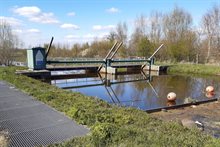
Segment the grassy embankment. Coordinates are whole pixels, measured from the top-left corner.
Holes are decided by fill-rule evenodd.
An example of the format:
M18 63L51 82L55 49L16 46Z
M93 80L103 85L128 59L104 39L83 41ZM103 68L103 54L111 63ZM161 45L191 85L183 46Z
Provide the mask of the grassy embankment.
M79 93L75 93L57 88L57 87L23 76L14 74L16 68L0 68L0 79L13 84L18 88L39 100L51 106L59 111L64 113L72 119L76 120L80 124L86 125L90 128L90 132L87 136L73 139L67 142L50 146L220 146L220 141L204 134L195 129L190 130L176 123L166 122L150 117L147 113L133 108L122 108L110 105L96 98L85 96ZM175 71L175 65L169 71Z
M211 65L195 64L174 64L176 65L171 65L168 69L168 73L174 73L183 74L181 73L186 74L190 74L207 75L220 75L220 66Z

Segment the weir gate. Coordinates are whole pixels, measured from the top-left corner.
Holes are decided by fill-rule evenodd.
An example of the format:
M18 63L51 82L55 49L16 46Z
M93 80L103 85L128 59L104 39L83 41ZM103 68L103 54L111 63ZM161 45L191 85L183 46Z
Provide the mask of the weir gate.
M114 74L115 74L119 71L117 70L123 68L123 71L143 70L147 70L152 71L150 70L158 71L163 70L161 69L165 67L162 67L154 65L154 57L157 52L163 47L163 44L158 47L155 51L149 58L125 59L114 59L114 57L119 49L122 45L122 42L119 43L116 41L104 59L79 59L57 60L51 59L49 61L48 57L51 47L53 40L53 36L47 49L40 47L29 49L27 51L27 56L28 66L29 70L25 71L18 71L17 73L23 74L32 77L39 78L43 79L52 77L51 76L51 71L57 71L62 70L60 71L71 70L83 70L95 72L99 73Z

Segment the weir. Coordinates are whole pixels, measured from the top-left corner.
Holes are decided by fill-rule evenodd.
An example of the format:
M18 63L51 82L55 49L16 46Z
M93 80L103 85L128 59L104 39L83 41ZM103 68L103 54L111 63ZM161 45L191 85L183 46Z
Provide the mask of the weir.
M198 101L194 103L186 103L181 98L187 97L184 95L180 96L179 101L181 102L168 103L168 101L164 106L164 98L166 102L167 101L166 96L162 95L156 91L159 89L154 89L153 84L151 84L152 79L151 76L152 71L166 71L167 66L158 66L154 65L154 57L157 52L163 47L163 44L158 47L155 51L149 58L125 59L114 59L115 55L123 43L116 42L112 47L104 59L78 59L52 60L47 58L49 54L51 43L52 45L53 37L50 44L47 50L47 53L45 48L32 48L27 51L28 55L28 64L29 70L23 71L17 71L18 74L24 74L31 77L36 78L43 80L52 84L51 80L56 84L60 84L65 87L59 87L65 89L84 89L89 87L90 91L92 88L92 93L94 92L93 88L100 88L98 91L102 90L103 93L107 93L111 99L111 103L119 104L123 103L123 105L133 106L134 101L138 106L136 107L143 107L143 110L150 112L160 111L164 109L169 109L183 107L198 104L204 103L217 100L216 98L204 99ZM146 84L151 88L151 92L149 91L143 95L134 95L132 99L132 97L125 96L121 98L117 97L118 95L116 91L120 90L119 86L128 83L126 86L130 86L129 84L133 84L143 90L148 89L143 87L143 85L137 85L137 83L141 83ZM134 72L140 71L142 75L141 77L135 77L135 75L131 75L132 79L127 77L123 80L117 79L118 73L125 73ZM57 74L56 76L50 73L54 71L62 71L68 75ZM153 94L152 99L153 100L145 98L145 94ZM153 105L148 107L147 103L141 103L145 101L143 100L144 99ZM91 79L82 84L82 82L85 78ZM71 84L71 82L75 80L77 82L77 78L80 85L77 83ZM66 79L70 79L63 83L58 83L61 81ZM83 73L80 71L75 72L75 70L82 70L86 71ZM160 103L155 103L156 100L160 101ZM144 98L143 99L135 99L140 97ZM128 92L131 91L128 87ZM171 89L166 89L165 92L169 90ZM115 78L116 79L112 79L111 76ZM59 82L55 83L57 79ZM165 82L166 85L169 82ZM171 85L174 87L177 85ZM133 104L127 104L131 102ZM68 73L64 71L69 71ZM158 100L159 98L163 100ZM141 101L137 103L137 101Z
M122 45L123 44L122 42L118 43L117 40L104 59L92 59L86 60L88 59L81 60L77 59L69 60L49 60L48 57L51 47L53 40L53 36L47 49L39 47L30 49L27 50L27 56L28 66L29 70L21 71L17 71L18 74L23 74L28 76L33 77L44 79L50 79L51 71L55 71L62 70L60 71L71 70L87 70L92 72L103 73L112 74L116 74L118 73L120 68L123 68L124 71L141 70L147 70L151 71L151 70L155 71L166 70L166 66L161 68L161 66L154 65L154 57L157 52L162 48L163 44L148 58L140 59L114 59L114 57L119 49Z

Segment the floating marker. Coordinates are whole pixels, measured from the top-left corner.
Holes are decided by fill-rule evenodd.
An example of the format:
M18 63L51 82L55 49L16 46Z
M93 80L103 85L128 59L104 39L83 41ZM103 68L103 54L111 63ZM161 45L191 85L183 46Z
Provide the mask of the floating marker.
M215 92L214 91L214 87L213 86L210 86L206 87L206 92L211 93Z
M213 93L215 92L206 92L205 96L208 98L213 98L215 94Z
M175 101L176 99L176 94L174 92L170 92L169 94L168 92L167 99L169 101Z

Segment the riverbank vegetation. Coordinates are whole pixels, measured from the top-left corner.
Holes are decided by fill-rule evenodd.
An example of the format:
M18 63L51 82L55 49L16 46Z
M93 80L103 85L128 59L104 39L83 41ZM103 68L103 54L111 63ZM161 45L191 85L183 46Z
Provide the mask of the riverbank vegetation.
M97 98L85 96L81 94L60 89L56 87L22 75L15 75L15 68L9 67L0 67L0 79L7 81L23 91L63 113L80 124L85 125L90 128L90 133L86 136L72 139L72 140L60 144L52 145L50 146L147 146L145 145L154 146L214 146L220 145L220 141L219 140L206 135L195 129L190 130L177 123L171 122L165 122L151 117L145 112L132 108L125 108L107 104L107 103Z
M180 64L176 64L170 65L170 67L168 69L168 73L173 74L173 73L176 74L190 74L207 75L220 75L220 66L216 65L212 65L196 64L182 64L178 63Z

